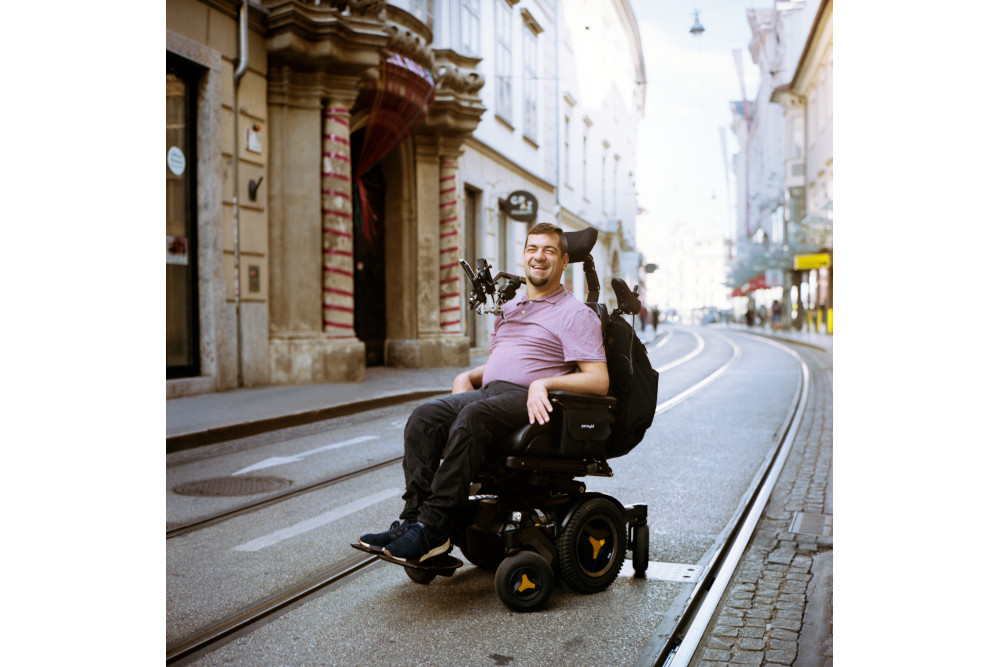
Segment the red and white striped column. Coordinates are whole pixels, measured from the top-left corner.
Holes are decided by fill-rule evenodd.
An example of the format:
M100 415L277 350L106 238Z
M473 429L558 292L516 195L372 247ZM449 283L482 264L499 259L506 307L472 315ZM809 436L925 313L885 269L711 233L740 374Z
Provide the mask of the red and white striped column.
M440 308L439 319L442 333L456 334L461 332L461 285L462 273L459 263L461 240L459 221L459 209L458 166L454 159L442 159L440 165L439 219L440 277Z
M331 104L324 111L324 129L322 165L323 297L324 331L329 338L354 338L353 204L352 206L349 109L342 105Z

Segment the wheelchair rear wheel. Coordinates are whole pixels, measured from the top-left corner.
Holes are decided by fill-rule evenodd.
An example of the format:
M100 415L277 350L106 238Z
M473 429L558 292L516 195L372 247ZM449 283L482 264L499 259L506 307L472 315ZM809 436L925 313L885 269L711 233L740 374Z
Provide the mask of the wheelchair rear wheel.
M556 551L562 577L571 588L584 593L594 593L605 589L617 578L623 563L628 540L623 514L614 502L606 498L591 498L579 506L572 514L565 528L557 539Z
M528 612L540 609L546 604L555 586L555 575L549 563L540 554L530 551L523 551L505 559L498 568L495 577L495 587L499 597L513 611Z

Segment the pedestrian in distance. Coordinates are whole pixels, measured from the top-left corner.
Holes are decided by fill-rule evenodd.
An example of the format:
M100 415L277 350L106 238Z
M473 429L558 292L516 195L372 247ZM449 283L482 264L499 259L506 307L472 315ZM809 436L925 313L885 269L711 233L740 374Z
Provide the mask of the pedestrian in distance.
M641 306L639 314L641 326L642 331L645 331L647 324L648 312L645 306Z
M656 333L660 317L660 315L658 307L654 306L651 312L651 323L653 330L654 334Z
M605 396L610 386L600 322L597 314L567 291L559 282L569 261L567 239L560 228L550 223L540 223L529 229L521 261L527 280L525 294L504 304L501 316L495 319L487 364L462 373L453 380L452 394L422 404L413 411L404 430L404 509L386 532L364 534L357 539L361 547L400 562L418 563L449 551L453 522L468 499L470 485L492 442L528 424L547 423L553 408L548 396L550 389Z

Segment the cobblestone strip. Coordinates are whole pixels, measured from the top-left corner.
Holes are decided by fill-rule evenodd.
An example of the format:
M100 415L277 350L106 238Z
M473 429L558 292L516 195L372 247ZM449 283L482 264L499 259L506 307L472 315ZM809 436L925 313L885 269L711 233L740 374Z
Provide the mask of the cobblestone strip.
M796 511L832 515L832 354L800 352L809 365L812 385L806 409L794 444L753 538L734 575L722 603L692 662L701 667L719 667L726 665L791 666L799 657L802 664L832 667L832 627L820 641L811 643L809 648L823 655L799 656L802 641L803 621L807 605L807 588L817 572L821 558L832 557L833 537L788 532ZM829 591L813 603L830 605Z

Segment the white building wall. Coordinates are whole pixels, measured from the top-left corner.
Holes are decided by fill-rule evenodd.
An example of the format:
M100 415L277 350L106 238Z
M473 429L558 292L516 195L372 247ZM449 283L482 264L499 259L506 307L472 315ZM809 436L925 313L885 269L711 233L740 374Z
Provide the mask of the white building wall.
M593 226L602 232L593 254L601 282L602 296L613 299L609 281L614 274L635 285L640 280L635 244L635 219L637 212L635 181L637 132L644 98L642 56L637 24L628 0L421 0L397 0L393 3L415 15L434 15L434 46L482 58L478 70L486 82L479 94L487 110L459 160L460 179L477 197L474 254L488 258L495 271L520 272L521 251L529 224L507 219L500 204L511 192L523 189L533 193L539 200L538 221L553 221L569 230ZM537 122L533 131L529 126L525 105L526 66L532 37L537 45ZM510 19L510 111L500 109L499 63L505 56L497 30ZM581 267L575 266L569 285L580 299L586 294ZM489 324L475 324L473 348L484 346ZM478 22L479 36L469 39L468 26ZM477 20L470 22L462 13L471 9Z

